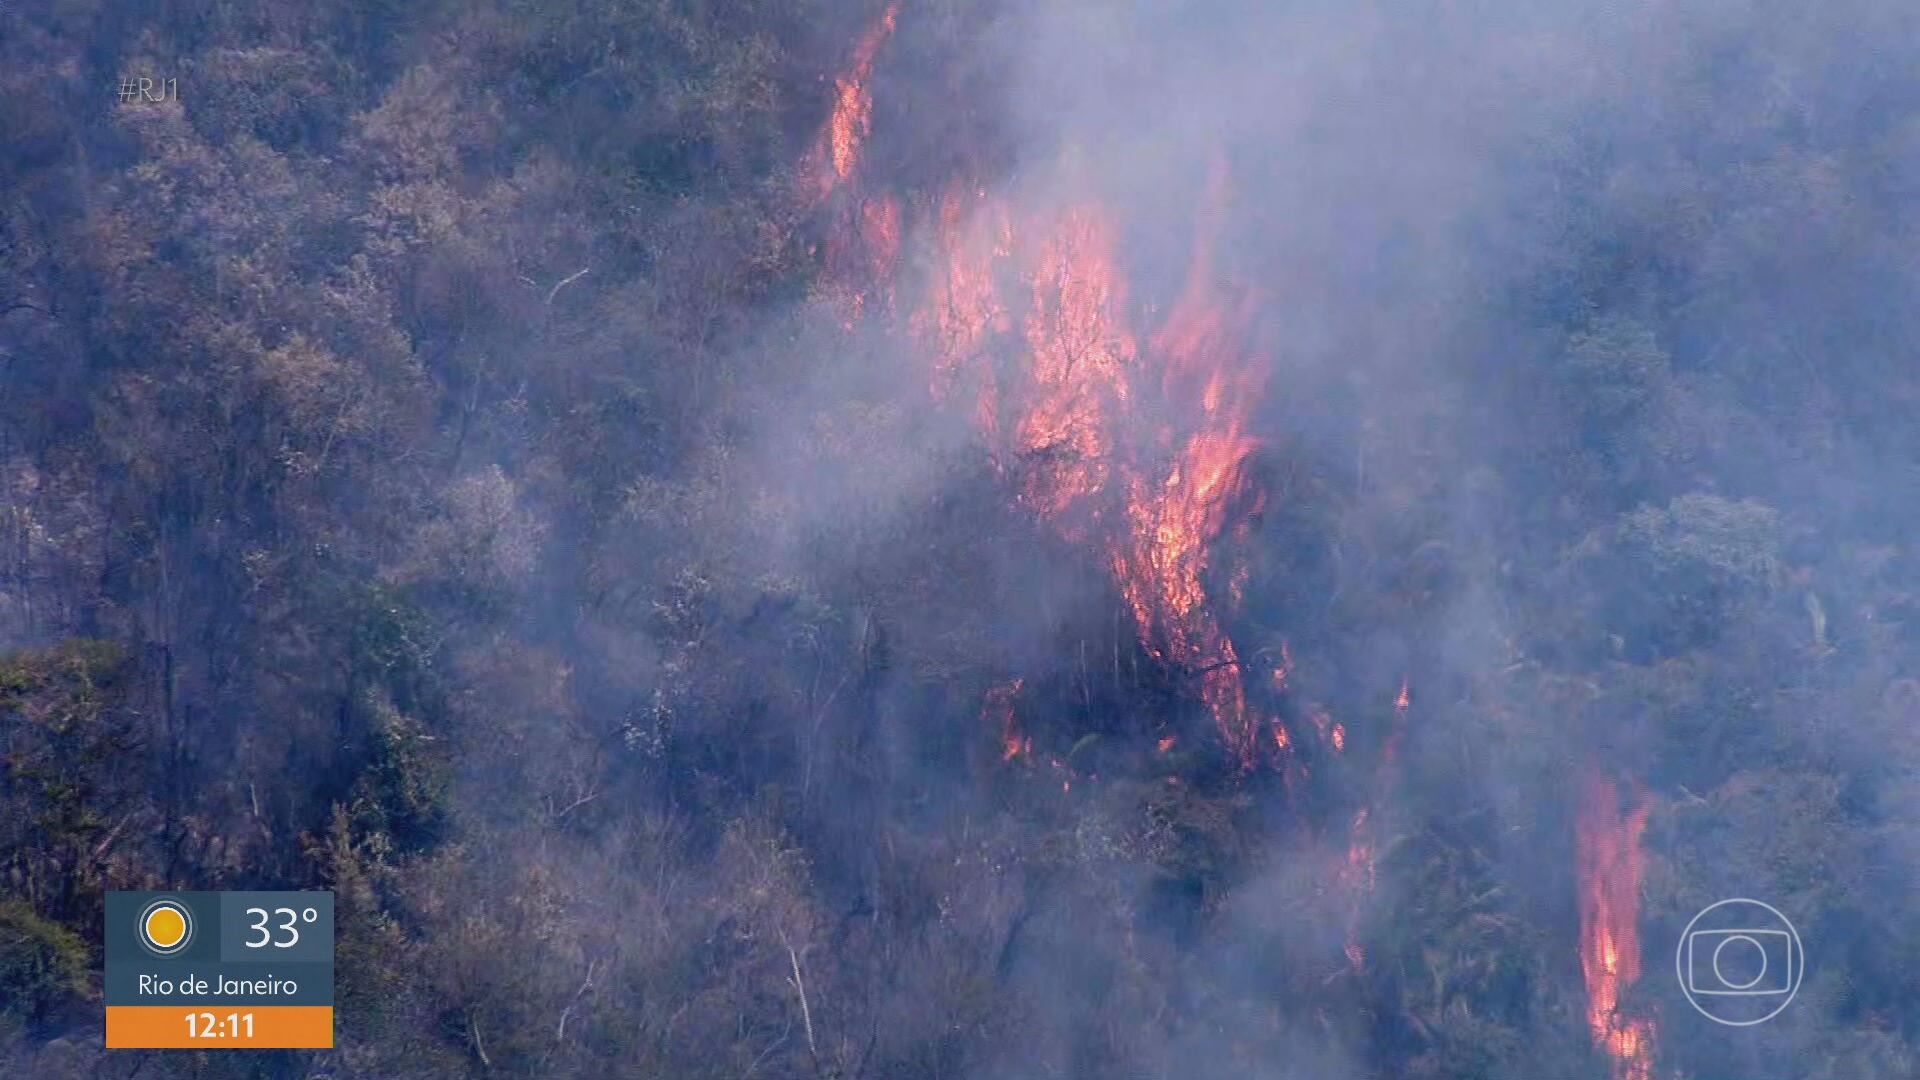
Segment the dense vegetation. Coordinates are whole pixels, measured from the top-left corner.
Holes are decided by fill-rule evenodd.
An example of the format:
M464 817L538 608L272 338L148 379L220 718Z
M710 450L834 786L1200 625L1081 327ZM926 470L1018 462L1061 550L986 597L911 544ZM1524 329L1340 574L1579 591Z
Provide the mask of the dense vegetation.
M1296 25L1235 2L1101 30L1009 3L909 2L874 70L873 168L924 205L955 176L1096 175L1143 223L1142 304L1178 288L1200 144L1133 110L1151 95L1182 117L1246 97L1217 130L1242 177L1232 265L1267 290L1279 368L1261 417L1263 507L1235 537L1251 569L1231 629L1246 656L1288 656L1288 687L1264 706L1340 719L1367 768L1314 759L1312 778L1235 770L1201 735L1190 677L1141 653L1102 561L1031 520L978 448L915 430L896 339L847 335L820 307L823 224L795 183L871 5L807 0L149 5L105 0L30 0L0 9L0 1076L80 1077L1211 1077L1601 1080L1618 1067L1593 1045L1581 969L1573 778L1597 768L1648 813L1639 978L1621 1008L1657 1024L1660 1080L1894 1080L1920 1075L1920 589L1920 25L1897 5L1714 4L1617 16L1410 10L1401 26L1306 4ZM324 1052L101 1052L98 947L107 889L332 888L340 904L338 1049ZM1759 895L1792 914L1814 962L1796 1003L1760 1029L1716 1028L1693 1014L1667 974L1674 936L1706 902ZM1252 71L1285 29L1354 63L1290 84L1327 110L1283 143ZM1035 760L1006 762L981 702L1016 676ZM1338 886L1354 809L1369 808L1379 881L1356 908ZM1073 93L1022 95L1087 71L1044 62L1069 39L1127 74ZM1481 40L1547 65L1509 86L1470 79ZM116 102L125 73L178 78L178 102ZM1184 725L1178 753L1150 753L1166 725Z

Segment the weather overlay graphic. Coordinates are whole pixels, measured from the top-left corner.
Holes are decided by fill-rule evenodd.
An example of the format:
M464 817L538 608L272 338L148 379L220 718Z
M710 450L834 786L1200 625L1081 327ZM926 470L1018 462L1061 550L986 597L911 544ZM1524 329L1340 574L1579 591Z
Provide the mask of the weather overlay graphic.
M329 892L110 892L106 898L105 957L106 1047L110 1049L234 1047L239 1048L330 1048L333 1044L333 895Z

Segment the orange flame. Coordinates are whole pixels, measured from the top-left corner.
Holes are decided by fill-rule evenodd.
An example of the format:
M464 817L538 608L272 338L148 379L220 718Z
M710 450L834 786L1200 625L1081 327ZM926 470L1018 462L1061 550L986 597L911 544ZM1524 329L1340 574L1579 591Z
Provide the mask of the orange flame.
M1000 264L1012 256L1012 226L1003 204L987 201L984 191L965 192L956 186L941 199L936 222L938 244L946 258L936 271L929 308L915 316L916 330L934 353L933 395L943 401L960 389L964 379L976 381L969 389L976 395L976 423L989 441L996 440L999 426L995 384L980 352L993 335L1009 333L1012 319L998 292Z
M891 281L901 246L901 210L899 202L890 192L846 201L834 208L825 241L822 289L825 299L840 312L841 323L849 330L867 314L874 289L883 290L877 300L889 307L892 300ZM898 3L889 6L878 21L857 43L847 71L836 79L834 105L820 136L800 167L801 198L812 205L822 205L841 187L852 187L863 146L871 131L872 94L868 83L878 50L894 30Z
M982 711L983 718L998 731L1002 749L1002 759L1009 761L1031 755L1032 739L1023 735L1018 728L1015 713L1014 699L1022 688L1024 680L1017 678L1010 682L992 687L986 693Z
M1213 251L1226 196L1224 167L1216 169L1197 235L1186 290L1151 343L1151 354L1163 364L1162 388L1170 407L1179 407L1196 381L1200 385L1197 428L1186 438L1164 478L1155 484L1135 474L1126 489L1130 535L1112 563L1148 651L1201 675L1201 694L1225 742L1245 767L1253 764L1258 723L1247 708L1237 652L1208 605L1205 581L1213 543L1223 531L1231 498L1241 490L1245 465L1256 444L1245 430L1263 366L1241 350L1252 312L1249 302L1231 306L1219 297Z
M1277 692L1282 691L1287 688L1293 665L1289 644L1284 639L1280 645L1280 660L1273 668L1270 674L1272 689Z
M1640 960L1637 917L1643 859L1640 843L1650 810L1644 803L1622 816L1615 787L1594 771L1586 781L1583 804L1576 822L1576 854L1579 882L1580 950L1582 970L1588 996L1588 1021L1595 1044L1612 1058L1615 1080L1651 1080L1653 1027L1649 1020L1621 1015L1618 1009L1623 992L1638 979Z
M1351 969L1358 973L1364 967L1364 951L1359 941L1363 907L1377 884L1375 824L1370 808L1363 805L1355 814L1350 825L1345 879L1350 891L1345 950ZM1373 775L1372 786L1377 794L1391 791L1397 778L1396 749L1402 737L1409 705L1408 683L1404 678L1395 703L1392 725L1387 732ZM1344 752L1346 745L1345 725L1334 721L1328 735L1334 750ZM1317 708L1310 716L1323 731L1330 717Z
M936 225L942 255L929 304L913 321L933 349L933 393L942 401L967 388L977 395L976 423L1005 463L1018 465L1021 502L1071 540L1101 541L1143 646L1154 656L1191 675L1225 742L1245 766L1253 763L1260 721L1247 708L1239 655L1209 604L1207 570L1254 444L1246 429L1259 366L1237 346L1250 320L1249 304L1229 305L1217 297L1212 252L1225 187L1221 171L1203 217L1186 291L1144 353L1127 322L1127 284L1117 262L1118 232L1104 211L1092 205L1069 206L1039 230L1038 250L1030 255L1022 332L1027 362L1021 371L1000 379L984 354L991 338L1011 330L1014 321L999 285L1003 267L1014 263L1014 231L1008 213L981 193L949 192L939 206ZM1143 363L1157 364L1168 423L1158 432L1159 447L1137 445L1138 429L1128 421L1139 398ZM1228 566L1227 593L1236 599L1247 570ZM1125 517L1111 520L1106 511L1117 496Z
M815 198L824 201L840 185L849 181L855 172L864 143L871 132L872 94L868 84L878 51L894 30L899 6L896 1L887 7L879 20L858 42L847 70L836 79L833 109L816 145L804 165L802 172Z
M880 302L889 306L892 299L891 278L897 263L901 244L901 207L896 197L885 193L860 200L827 236L823 270L824 290L829 300L842 310L842 324L849 329L866 314L869 297L874 289L881 290Z
M1027 363L1015 376L1003 379L989 357L992 340L1012 333L1016 323L999 281L1016 254L1011 216L979 191L950 190L938 205L934 224L942 256L927 307L910 320L916 334L933 352L932 390L943 401L970 382L976 423L994 449L998 467L1017 466L1021 502L1070 540L1095 540L1104 551L1146 651L1193 677L1224 742L1246 768L1254 763L1260 720L1248 709L1240 658L1209 601L1211 549L1231 523L1242 537L1245 523L1227 521L1255 443L1246 428L1262 381L1261 365L1240 346L1250 324L1251 297L1231 303L1220 295L1213 254L1225 209L1226 172L1219 168L1202 212L1186 289L1144 353L1127 319L1127 283L1117 264L1118 230L1098 206L1071 205L1038 232L1042 240L1029 258L1022 334ZM901 206L889 195L863 198L846 207L825 242L824 287L849 329L866 314L875 296L890 307L901 245ZM820 202L854 181L871 125L870 75L878 50L896 27L897 2L857 44L847 70L837 80L833 110L802 172ZM1166 421L1154 447L1133 445L1138 429L1126 421L1138 396L1143 359L1157 365ZM1236 603L1249 576L1246 566L1232 563L1219 578Z
M1118 237L1105 215L1087 206L1068 209L1042 252L1032 286L1032 304L1024 327L1030 353L1028 409L1014 427L1015 450L1030 466L1022 498L1073 535L1077 526L1061 519L1071 508L1095 497L1105 488L1112 465L1112 414L1128 397L1127 371L1135 361L1135 342L1122 321L1127 289L1114 260Z

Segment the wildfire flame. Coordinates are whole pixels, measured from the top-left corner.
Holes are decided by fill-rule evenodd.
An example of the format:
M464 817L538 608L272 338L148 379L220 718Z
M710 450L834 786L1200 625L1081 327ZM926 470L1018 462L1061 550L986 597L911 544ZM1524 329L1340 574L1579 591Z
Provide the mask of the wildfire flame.
M849 329L867 314L869 297L876 288L882 291L880 299L884 306L891 306L892 291L891 281L901 246L901 208L897 198L885 193L861 199L847 210L841 222L828 233L823 268L822 291L833 305L841 310L841 323Z
M1649 810L1644 803L1623 815L1614 785L1595 772L1588 776L1576 828L1576 852L1579 886L1580 950L1582 970L1588 997L1588 1022L1594 1042L1612 1059L1615 1080L1652 1080L1653 1024L1645 1019L1620 1015L1618 1008L1623 992L1638 979L1640 960L1637 917L1643 859L1640 845Z
M1018 503L1062 537L1096 551L1112 574L1142 650L1193 683L1224 746L1245 770L1264 753L1282 765L1288 791L1309 777L1310 754L1295 753L1298 733L1248 700L1247 679L1270 681L1260 700L1290 694L1294 660L1283 640L1276 662L1262 649L1250 676L1224 621L1250 579L1250 567L1236 556L1266 495L1250 479L1253 413L1265 391L1269 364L1252 345L1257 295L1224 285L1216 258L1229 200L1227 170L1217 162L1200 213L1184 289L1157 326L1136 326L1121 258L1121 229L1105 207L1087 200L1028 215L974 183L959 182L933 201L908 204L934 247L923 299L905 319L928 362L927 383L933 400L970 416L995 468L1017 493ZM859 172L872 126L871 74L878 50L895 30L896 2L858 42L846 71L835 81L834 108L802 170L802 197L832 210L823 266L827 294L848 326L880 309L892 313L907 213L892 194L867 194ZM1625 824L1609 819L1582 831L1583 886L1582 933L1595 1034L1620 1065L1617 1080L1650 1080L1651 1026L1615 1017L1620 990L1638 975L1633 918L1642 812ZM1363 804L1351 814L1337 876L1348 902L1343 951L1354 972L1364 969L1361 919L1377 881L1378 814ZM998 742L1001 758L1057 781L1065 794L1084 776L1059 758L1034 759L1034 740L1019 729L1014 702L1024 683L1015 679L987 690L981 717ZM1402 680L1385 740L1372 743L1316 705L1307 712L1321 753L1378 745L1372 781L1376 793L1389 790L1411 694ZM1177 737L1163 729L1154 736L1157 754L1172 752Z
M1010 682L992 687L986 693L981 715L998 733L1002 748L1002 759L1009 761L1031 755L1032 739L1023 735L1017 726L1014 701L1025 680L1017 678Z
M1245 464L1256 446L1245 427L1265 367L1242 349L1252 314L1251 298L1232 306L1219 295L1213 252L1227 196L1225 167L1217 163L1203 209L1185 291L1150 346L1162 366L1162 389L1170 409L1179 409L1189 386L1200 384L1198 428L1188 436L1163 480L1154 483L1136 475L1130 479L1126 503L1131 536L1112 561L1146 648L1186 669L1201 672L1201 693L1226 744L1246 767L1254 763L1259 721L1248 712L1237 652L1208 605L1204 578L1213 541L1222 534L1232 497L1241 490ZM1170 427L1162 437L1173 441Z
M1104 208L1088 203L1070 205L1015 230L1013 214L978 188L953 187L935 208L933 230L939 253L927 304L910 319L917 337L931 348L931 387L939 400L970 392L974 418L1000 469L1015 476L1021 503L1070 541L1091 543L1102 552L1130 612L1144 650L1193 680L1223 742L1245 769L1255 764L1262 722L1248 706L1240 657L1209 597L1215 584L1236 603L1249 574L1244 564L1216 566L1215 542L1230 529L1239 537L1260 496L1245 483L1246 464L1255 448L1248 421L1264 382L1264 363L1246 348L1254 297L1225 295L1214 258L1227 203L1226 169L1218 166L1203 204L1185 291L1146 343L1129 323L1128 284L1118 259L1119 231ZM825 247L824 289L849 328L869 313L875 288L888 308L901 245L902 207L891 195L841 200ZM872 123L871 73L878 50L895 29L897 3L861 38L836 86L833 110L802 172L809 195L821 201L854 182ZM1004 374L993 357L1017 345L1025 362Z
M897 1L887 7L878 21L859 41L846 71L836 78L833 108L814 149L809 155L802 172L814 197L823 202L839 186L848 182L855 172L863 146L871 131L872 95L869 83L874 62L880 48L894 31L899 7Z
M988 200L984 191L956 185L940 201L936 223L938 248L945 254L943 272L935 276L928 307L916 316L916 330L934 354L934 370L931 388L937 401L950 398L964 378L977 380L968 390L975 395L975 422L990 443L997 438L999 428L995 386L980 351L993 336L1010 333L1013 323L1008 307L1000 298L998 284L1002 268L1012 255L1012 223L1003 204Z
M816 206L825 205L837 189L849 188L856 196L838 201L825 240L821 292L841 314L841 324L850 329L868 313L870 296L875 287L886 290L879 299L890 307L892 278L901 246L902 212L899 200L890 193L862 196L855 182L860 157L871 131L872 94L869 80L878 51L895 29L898 6L895 2L857 43L847 70L836 79L834 104L827 121L799 169L801 201Z
M1129 397L1128 373L1136 361L1136 344L1122 321L1127 289L1115 262L1116 231L1104 214L1090 207L1069 207L1043 249L1032 286L1032 304L1024 327L1031 360L1027 373L1026 408L1013 429L1016 450L1031 467L1022 496L1032 508L1074 534L1077 523L1066 520L1067 511L1103 492L1113 467L1114 413Z
M1261 720L1248 710L1239 655L1209 602L1207 576L1214 542L1226 531L1255 441L1246 431L1262 364L1239 345L1250 325L1251 301L1230 304L1220 297L1212 252L1225 188L1220 171L1202 219L1186 291L1144 347L1128 321L1128 283L1118 261L1118 230L1103 207L1077 203L1016 231L1011 213L980 191L950 190L940 203L935 226L940 255L926 307L913 323L933 353L931 385L938 399L975 394L974 417L1001 465L1019 476L1020 502L1068 539L1101 545L1146 651L1192 677L1224 741L1244 766L1254 762ZM1024 363L1002 376L989 358L990 346L1011 334L1017 323ZM1143 397L1154 393L1166 422L1150 432L1139 422ZM1231 566L1226 575L1230 597L1245 583L1245 567ZM1013 273L1025 277L1024 295L1001 284Z

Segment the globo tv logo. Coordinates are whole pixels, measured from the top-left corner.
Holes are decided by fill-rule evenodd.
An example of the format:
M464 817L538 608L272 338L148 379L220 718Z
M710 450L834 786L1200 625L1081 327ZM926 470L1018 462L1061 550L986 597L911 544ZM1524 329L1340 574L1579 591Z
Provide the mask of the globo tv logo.
M1686 997L1696 1009L1715 1022L1731 1026L1751 1026L1772 1018L1790 1004L1803 979L1807 960L1797 931L1778 909L1756 900L1737 898L1714 903L1696 915L1679 938L1675 969Z

